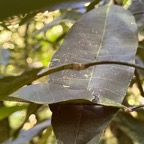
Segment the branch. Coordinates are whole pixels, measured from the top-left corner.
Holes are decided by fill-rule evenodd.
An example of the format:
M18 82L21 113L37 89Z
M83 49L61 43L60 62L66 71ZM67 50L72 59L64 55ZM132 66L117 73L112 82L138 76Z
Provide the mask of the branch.
M142 70L144 70L144 67L140 66L136 64L124 62L116 61L96 61L98 62L85 63L87 64L76 63L68 64L52 68L48 68L47 70L47 68L43 70L38 73L38 78L40 78L47 75L57 72L64 70L78 70L76 71L84 70L92 66L101 65L106 65L111 64L120 65L136 68Z
M143 108L144 106L144 105L137 105L139 106L128 107L123 111L127 112L131 112L135 111L140 108Z

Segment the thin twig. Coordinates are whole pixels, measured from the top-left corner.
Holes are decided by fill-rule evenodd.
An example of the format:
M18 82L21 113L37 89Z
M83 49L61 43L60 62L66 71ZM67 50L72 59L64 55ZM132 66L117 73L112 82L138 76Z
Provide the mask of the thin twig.
M144 105L137 105L139 106L127 107L125 110L125 112L131 112L135 111L140 108L143 108L144 106Z
M79 63L75 63L63 65L56 67L52 68L48 68L48 69L44 71L40 71L38 74L38 78L51 74L57 72L64 70L78 70L76 71L84 70L92 66L101 65L109 65L107 64L121 65L135 68L139 69L144 70L144 67L140 66L136 64L124 62L116 61L96 61L98 62L94 62L83 64Z
M135 73L136 81L141 94L141 96L143 96L144 98L144 93L141 82L139 74L136 68Z

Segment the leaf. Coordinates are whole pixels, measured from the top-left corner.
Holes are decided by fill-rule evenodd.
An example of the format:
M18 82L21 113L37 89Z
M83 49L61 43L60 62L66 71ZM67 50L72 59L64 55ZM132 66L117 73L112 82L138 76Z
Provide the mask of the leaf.
M144 143L143 138L144 128L143 130L144 125L144 121L138 119L133 117L131 114L123 112L124 111L120 111L116 116L113 121L116 128L122 130L120 131L124 132L124 135L126 135L134 142L132 143L136 143L143 144Z
M0 99L2 100L6 97L11 93L15 91L25 85L30 83L36 79L38 78L38 74L37 76L38 72L43 68L38 68L40 69L33 69L22 74L23 75L17 76L13 76L5 77L0 79Z
M13 113L17 111L19 111L25 109L26 109L27 106L17 106L7 107L3 106L5 107L0 107L0 120L1 120L8 117Z
M139 40L142 41L144 37L144 31L143 33L144 29L144 23L143 25L144 21L144 10L143 12L144 6L144 0L132 0L132 3L128 9L130 12L131 10L131 12L134 16L136 21L139 33Z
M97 139L95 141L96 144L98 144L101 134L102 130L104 130L107 124L110 120L114 114L118 109L117 108L113 108L100 106L82 105L62 104L55 104L50 106L53 113L52 118L52 123L55 134L59 143L68 144L66 143L73 144L85 144L91 140L95 135L97 135Z
M0 48L0 65L6 65L4 66L8 65L10 56L9 50L7 49Z
M51 63L51 67L74 62L83 63L88 63L94 61L108 60L115 61L134 62L136 50L137 50L137 39L136 26L134 18L129 12L118 6L106 6L93 10L85 15L75 24L66 37L65 41L61 47L56 53L52 59ZM133 75L134 69L128 67L126 70L125 66L113 65L100 65L93 67L89 68L83 71L79 71L67 70L56 73L49 76L50 79L48 83L45 83L37 85L28 86L21 89L10 95L12 97L20 98L26 100L37 103L54 103L71 100L78 99L85 99L100 104L107 105L109 102L104 104L103 100L108 99L115 102L120 103L122 102L127 89L131 79Z
M82 17L72 28L67 36L63 45L54 56L51 62L51 66L57 66L62 64L78 62L79 63L88 63L88 62L105 60L118 61L134 62L136 50L138 45L137 38L136 26L135 21L132 15L127 11L120 7L116 6L108 6L106 7L101 7L97 9L93 10ZM114 65L103 65L99 66L93 67L83 71L77 72L70 70L65 71L51 75L49 83L63 85L70 93L74 94L74 91L79 91L80 96L82 90L88 90L95 97L96 101L102 97L110 99L121 103L128 87L129 83L132 78L134 70L133 68L127 68L127 70L124 66Z
M39 124L38 124L32 128L28 130L21 130L21 131L17 139L13 140L11 139L6 141L4 144L22 144L20 143L25 144L26 144L36 135L41 131L50 126L51 123L50 120L47 120L43 122Z
M20 99L36 103L41 104L51 104L61 102L65 102L69 101L75 103L81 103L85 102L90 104L94 104L91 102L94 97L89 91L85 90L73 91L73 93L69 91L63 86L62 86L55 84L47 83L43 83L41 84L32 85L25 87L24 87L17 91L9 95L11 96L8 97L13 97L20 98ZM95 103L99 104L99 105L115 107L120 108L125 108L125 106L115 101L111 100L107 98L101 97L101 98L96 100ZM90 101L85 101L88 100ZM79 94L80 93L82 94Z
M76 0L78 1L72 0L43 0L45 1L37 0L38 1L32 0L24 0L26 1L13 0L12 2L9 0L1 0L0 11L0 21L9 17L10 17L14 15L24 14L29 13L33 11L37 11L37 12L46 10L51 11L59 9L75 8L79 8L84 7L84 4L88 2L90 2L93 0ZM7 12L6 10L7 8Z
M132 4L130 6L128 10L131 11L135 18L137 23L138 28L141 32L144 28L144 24L143 26L144 20L143 16L144 18L144 10L143 12L144 6L144 0L132 0Z

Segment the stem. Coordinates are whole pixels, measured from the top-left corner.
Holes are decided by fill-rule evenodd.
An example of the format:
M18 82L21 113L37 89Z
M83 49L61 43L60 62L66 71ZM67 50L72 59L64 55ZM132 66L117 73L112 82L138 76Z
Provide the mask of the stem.
M97 61L99 62L94 62L83 64L79 63L75 63L69 64L64 65L52 68L44 69L44 72L43 70L38 73L38 78L51 74L57 72L64 70L70 70L68 69L74 70L81 71L79 70L84 70L92 66L99 65L104 65L111 64L120 65L127 66L139 69L144 70L144 67L131 63L116 61Z
M144 107L144 105L138 105L140 106L135 106L126 108L125 111L126 112L131 112L135 111L140 108Z

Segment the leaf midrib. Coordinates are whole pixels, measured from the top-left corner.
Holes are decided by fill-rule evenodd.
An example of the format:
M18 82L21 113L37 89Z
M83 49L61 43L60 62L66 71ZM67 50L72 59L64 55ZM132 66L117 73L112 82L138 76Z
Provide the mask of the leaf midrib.
M98 56L99 56L101 48L102 48L104 38L105 34L107 21L108 17L108 13L110 10L110 6L107 6L105 18L104 27L103 26L103 31L102 35L101 40L98 51L96 53L96 60ZM92 68L92 73L88 84L87 89L89 92L91 89L90 84L92 80L96 66Z
M103 42L106 29L106 26L108 17L108 13L110 9L110 6L107 6L105 18L104 26L103 30L104 28L102 35L100 45L98 51L97 53L96 51L96 58L97 58L99 54L102 47ZM80 114L77 128L76 135L75 139L74 144L76 144L78 136L80 125L82 114L84 109L82 109L81 114ZM89 92L89 86L91 82L93 75L94 75L95 67L93 67L92 70L92 76L90 78L87 89L88 89Z

